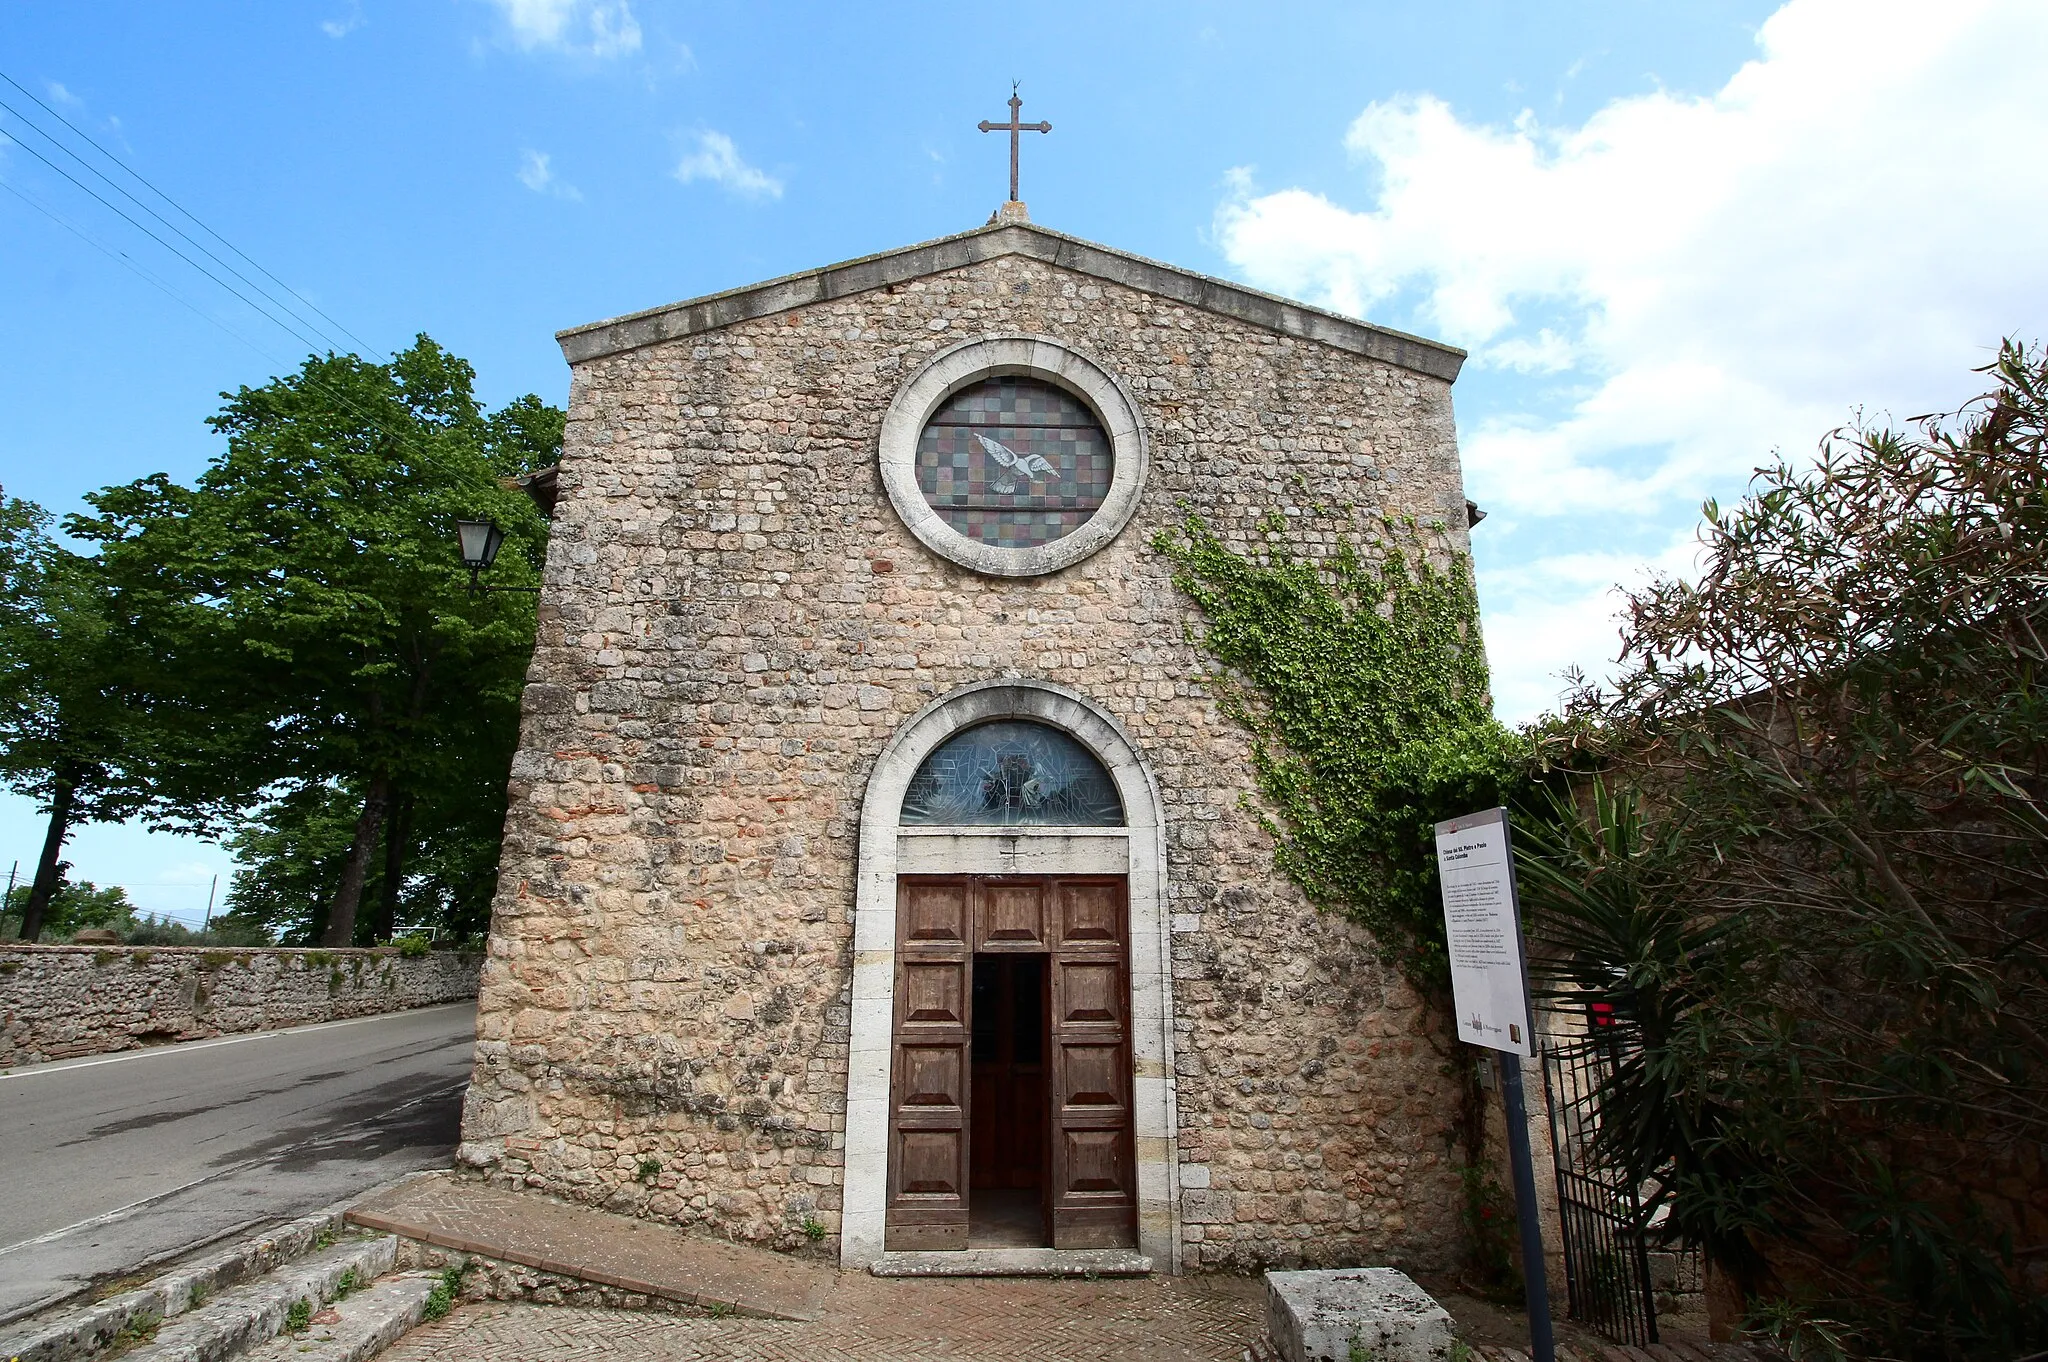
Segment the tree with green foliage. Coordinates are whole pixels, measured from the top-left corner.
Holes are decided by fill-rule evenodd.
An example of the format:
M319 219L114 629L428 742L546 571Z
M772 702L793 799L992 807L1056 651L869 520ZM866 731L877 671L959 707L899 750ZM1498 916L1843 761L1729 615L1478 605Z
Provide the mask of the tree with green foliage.
M452 542L457 519L493 518L506 534L493 585L534 588L545 546L545 522L510 479L558 457L562 415L530 395L488 414L474 397L472 368L423 336L385 365L338 355L310 358L297 374L233 393L212 424L228 444L191 489L159 475L88 497L98 514L72 518L70 533L97 543L121 621L155 638L210 685L191 700L212 720L221 741L205 799L245 807L267 802L285 822L299 816L332 822L335 798L349 799L348 838L338 863L322 860L321 902L310 926L327 945L347 945L368 934L359 910L380 866L393 885L405 884L416 812L453 790L495 792L485 802L495 844L524 674L535 634L535 596L516 591L469 594ZM244 869L259 882L237 896L252 905L264 879L311 872L264 853L326 845L311 825L272 843L255 834L241 848L262 858Z
M1611 688L1584 688L1543 739L1562 758L1605 767L1590 810L1562 803L1552 824L1523 838L1521 886L1558 1000L1606 1002L1619 1022L1627 1059L1601 1093L1600 1147L1651 1191L1674 1233L1701 1245L1748 1290L1759 1324L1796 1349L1894 1357L2005 1359L2048 1344L2048 996L2048 641L2048 356L2007 343L1993 369L1997 388L1953 418L1923 418L1914 428L1836 431L1811 465L1764 467L1738 507L1707 505L1699 579L1659 581L1631 596L1622 676Z
M479 748L479 756L457 767L449 781L410 800L407 816L388 823L383 857L376 858L366 873L362 899L377 906L367 938L386 942L405 928L425 927L455 940L481 935L488 927L503 821L504 784L511 750L500 740ZM341 879L362 802L361 791L347 785L317 785L298 788L257 808L225 842L241 868L225 899L226 921L261 925L288 942L318 942L334 887Z
M102 928L124 931L136 924L135 910L123 887L117 885L101 888L90 881L65 881L46 904L42 929L57 937L68 937L81 929ZM7 899L4 912L18 921L24 918L32 890L30 885L16 886Z
M141 680L153 665L146 639L117 629L108 611L108 589L97 560L66 550L49 532L51 517L31 501L0 499L0 783L36 801L49 822L41 853L20 909L20 937L32 941L41 936L64 884L63 846L78 825L126 819L159 806L147 769L155 751L170 747L170 733L142 697Z
M224 842L239 867L224 899L225 915L235 920L265 924L286 943L311 944L318 942L335 886L339 884L364 801L361 790L347 785L316 783L295 787L251 811Z

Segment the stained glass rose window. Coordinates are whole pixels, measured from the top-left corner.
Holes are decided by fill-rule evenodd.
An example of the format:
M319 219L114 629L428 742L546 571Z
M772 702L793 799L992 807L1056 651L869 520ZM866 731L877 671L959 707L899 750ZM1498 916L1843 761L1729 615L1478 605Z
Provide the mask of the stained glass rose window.
M1027 721L1001 720L970 728L947 739L926 758L906 790L901 816L902 825L971 826L1067 825L1072 826L1124 826L1125 816L1113 779L1098 759L1071 736L1048 726Z
M953 530L974 541L1003 548L1026 548L1062 539L1088 522L1101 508L1114 480L1113 444L1090 409L1076 396L1043 380L1022 376L1003 376L974 383L949 397L926 421L916 450L916 477L925 500Z

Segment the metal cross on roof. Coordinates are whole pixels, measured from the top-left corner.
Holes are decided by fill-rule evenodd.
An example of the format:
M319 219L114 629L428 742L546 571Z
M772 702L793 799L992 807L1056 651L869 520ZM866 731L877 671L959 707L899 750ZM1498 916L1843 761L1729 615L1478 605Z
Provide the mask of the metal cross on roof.
M1009 100L1010 118L1007 123L994 123L983 119L977 126L981 132L1006 131L1010 133L1010 163L1009 202L1019 202L1019 134L1024 131L1048 133L1052 130L1051 122L1020 123L1021 99L1017 92L1017 83L1013 81L1013 93Z

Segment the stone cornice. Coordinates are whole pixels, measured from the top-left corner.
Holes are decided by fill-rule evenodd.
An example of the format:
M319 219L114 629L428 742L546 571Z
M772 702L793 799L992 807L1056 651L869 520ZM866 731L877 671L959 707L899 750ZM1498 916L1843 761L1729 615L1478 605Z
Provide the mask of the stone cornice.
M1466 355L1461 349L1095 244L1033 224L1001 224L565 330L556 336L569 363L578 363L932 275L1008 255L1023 256L1163 297L1285 335L1360 354L1447 382L1455 381Z

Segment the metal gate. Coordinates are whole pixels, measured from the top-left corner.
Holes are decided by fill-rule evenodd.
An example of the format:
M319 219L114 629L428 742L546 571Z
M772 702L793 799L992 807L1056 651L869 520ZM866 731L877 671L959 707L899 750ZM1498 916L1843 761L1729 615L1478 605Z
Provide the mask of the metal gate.
M1620 1027L1583 1035L1545 1036L1542 1052L1571 1316L1617 1341L1638 1346L1658 1341L1647 1241L1638 1190L1626 1173L1601 1158L1595 1147L1603 1089L1616 1072L1630 1042Z

